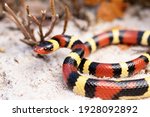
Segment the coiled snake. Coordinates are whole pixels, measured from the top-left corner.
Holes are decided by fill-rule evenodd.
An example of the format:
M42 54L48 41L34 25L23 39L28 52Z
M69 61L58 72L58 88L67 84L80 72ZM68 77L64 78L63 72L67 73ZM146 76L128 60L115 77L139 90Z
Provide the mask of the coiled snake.
M53 37L49 40L42 42L33 49L39 54L47 54L56 50L63 47L68 48L72 50L70 54L66 57L63 63L63 77L65 82L71 90L77 94L91 98L96 97L103 99L138 99L143 98L150 97L150 77L143 78L137 79L128 79L124 80L114 79L116 80L108 79L102 79L103 75L110 78L113 77L119 78L117 77L125 77L133 75L137 73L141 70L147 66L150 60L150 52L146 52L137 58L133 60L127 62L123 62L110 64L93 62L85 58L87 56L95 51L100 48L113 44L126 44L135 45L150 46L150 31L143 31L121 30L113 30L106 32L102 33L91 38L84 43L81 42L78 38L74 36L64 35L57 35ZM83 75L78 72L78 69L82 73L88 73L101 78L96 78L98 79L88 77Z

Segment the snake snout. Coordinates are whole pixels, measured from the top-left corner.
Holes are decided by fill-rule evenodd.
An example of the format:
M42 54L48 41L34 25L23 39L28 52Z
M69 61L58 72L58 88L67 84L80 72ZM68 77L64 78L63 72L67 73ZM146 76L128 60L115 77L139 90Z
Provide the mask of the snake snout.
M40 47L36 46L33 48L34 52L39 53L40 49Z
M38 54L48 54L48 52L44 50L44 48L39 46L35 46L33 49L35 53L36 52Z

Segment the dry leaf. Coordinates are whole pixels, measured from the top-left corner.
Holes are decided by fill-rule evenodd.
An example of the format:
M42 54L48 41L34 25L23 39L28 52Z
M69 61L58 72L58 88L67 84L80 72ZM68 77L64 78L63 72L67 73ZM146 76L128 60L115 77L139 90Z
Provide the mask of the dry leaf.
M124 2L124 0L111 0L111 3L115 3L119 9L124 11L126 8L127 7L127 3Z
M97 14L97 19L102 19L106 21L111 21L116 18L121 18L122 17L124 13L124 9L126 8L126 4L123 2L120 1L122 0L112 0L112 2L102 2L98 9Z

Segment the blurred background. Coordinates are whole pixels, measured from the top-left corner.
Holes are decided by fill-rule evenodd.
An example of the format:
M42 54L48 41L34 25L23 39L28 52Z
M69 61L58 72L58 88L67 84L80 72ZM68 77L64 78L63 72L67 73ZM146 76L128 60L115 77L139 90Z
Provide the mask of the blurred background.
M55 0L56 11L59 16L59 18L63 18L64 16L64 6L67 6L69 9L70 15L74 16L73 17L73 19L79 19L87 22L89 25L96 22L101 21L111 21L117 18L121 18L124 16L124 12L128 9L129 6L133 6L138 5L142 9L150 7L150 0ZM49 0L1 0L0 5L0 16L1 20L5 16L3 13L4 6L4 2L8 3L9 6L17 13L21 15L24 11L25 9L25 5L29 4L32 13L37 16L41 14L40 13L41 9L47 10L48 14L47 15L47 19L50 15L50 4ZM135 11L136 14L134 15L138 15L138 12Z

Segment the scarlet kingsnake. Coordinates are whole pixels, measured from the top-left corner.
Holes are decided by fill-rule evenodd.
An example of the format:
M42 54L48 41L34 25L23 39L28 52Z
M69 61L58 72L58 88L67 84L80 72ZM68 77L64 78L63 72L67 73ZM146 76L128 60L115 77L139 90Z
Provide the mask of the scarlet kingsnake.
M150 97L150 77L143 78L137 79L130 79L122 80L114 79L116 80L97 78L98 79L88 77L80 74L78 70L82 73L88 73L100 77L106 76L107 77L126 77L138 73L142 69L146 67L150 60L150 52L146 52L137 58L133 60L126 62L115 63L111 64L91 62L90 60L84 58L93 52L97 49L108 45L115 44L126 44L135 45L150 46L150 31L142 31L122 30L114 30L102 33L91 38L84 43L81 42L78 38L74 36L64 35L57 35L53 37L49 40L42 42L33 49L39 54L47 54L58 49L62 47L69 48L73 51L66 57L63 63L63 77L65 82L71 90L77 94L91 98L96 97L103 99L138 99L143 98Z

